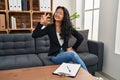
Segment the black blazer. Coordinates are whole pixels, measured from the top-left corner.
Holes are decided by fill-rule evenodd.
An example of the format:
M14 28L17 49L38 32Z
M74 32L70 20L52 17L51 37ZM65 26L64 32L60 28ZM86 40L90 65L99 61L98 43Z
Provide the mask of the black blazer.
M48 55L49 56L53 55L57 55L57 54L61 48L62 48L65 52L68 47L68 41L64 40L64 42L62 46L60 46L56 33L56 29L55 24L51 24L47 26L43 29L40 28L44 25L41 25L39 22L36 28L33 32L32 37L35 38L41 37L45 35L48 35L50 40L50 49ZM79 45L80 45L83 40L83 36L80 34L74 29L73 30L72 28L71 33L77 40L76 42L72 47L75 51Z

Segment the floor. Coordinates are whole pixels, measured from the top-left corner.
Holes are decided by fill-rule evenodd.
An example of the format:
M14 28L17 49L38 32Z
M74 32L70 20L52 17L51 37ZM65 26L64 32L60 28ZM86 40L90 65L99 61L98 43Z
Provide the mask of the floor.
M102 80L117 80L115 79L114 79L110 76L102 72L96 72L95 75L96 77L100 77L104 79Z

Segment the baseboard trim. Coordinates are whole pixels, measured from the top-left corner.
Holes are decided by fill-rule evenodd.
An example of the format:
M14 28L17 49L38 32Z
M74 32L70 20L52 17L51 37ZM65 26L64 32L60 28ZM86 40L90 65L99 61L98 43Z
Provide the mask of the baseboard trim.
M111 80L117 80L115 79L109 75L103 72L99 72L100 74L105 76L107 78Z

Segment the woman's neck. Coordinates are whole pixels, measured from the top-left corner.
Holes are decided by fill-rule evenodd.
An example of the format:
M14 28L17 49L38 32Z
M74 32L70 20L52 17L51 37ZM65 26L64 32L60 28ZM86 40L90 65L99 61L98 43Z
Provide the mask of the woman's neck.
M60 22L57 22L55 23L56 27L56 32L61 33L61 28L60 30L61 24Z
M61 23L59 22L55 22L56 27L60 27L61 25Z

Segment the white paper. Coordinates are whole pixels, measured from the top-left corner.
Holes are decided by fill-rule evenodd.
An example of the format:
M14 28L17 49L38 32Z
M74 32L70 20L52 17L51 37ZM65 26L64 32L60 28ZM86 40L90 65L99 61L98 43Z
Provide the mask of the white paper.
M79 68L82 66L80 64L76 64L68 63L62 63L53 73L55 74L67 76L75 77L77 73L79 70Z

